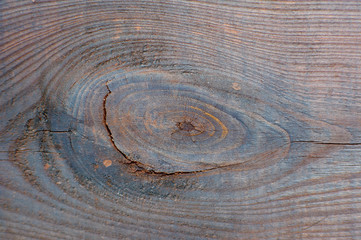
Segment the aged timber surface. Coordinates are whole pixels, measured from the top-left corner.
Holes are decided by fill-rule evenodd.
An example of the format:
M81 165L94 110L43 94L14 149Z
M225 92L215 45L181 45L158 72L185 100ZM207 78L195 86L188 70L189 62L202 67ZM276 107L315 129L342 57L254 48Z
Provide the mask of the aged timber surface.
M361 1L256 1L250 0L228 1L142 0L106 1L61 1L31 0L25 1L3 0L0 4L0 228L0 239L282 239L361 239Z

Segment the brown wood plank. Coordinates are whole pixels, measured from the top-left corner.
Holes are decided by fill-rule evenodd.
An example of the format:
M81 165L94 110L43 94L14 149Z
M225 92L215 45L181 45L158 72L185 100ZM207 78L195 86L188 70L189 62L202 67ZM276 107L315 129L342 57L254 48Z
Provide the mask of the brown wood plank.
M361 1L213 1L150 1L146 0L122 1L15 1L5 0L0 3L0 222L0 239L300 239L361 239Z

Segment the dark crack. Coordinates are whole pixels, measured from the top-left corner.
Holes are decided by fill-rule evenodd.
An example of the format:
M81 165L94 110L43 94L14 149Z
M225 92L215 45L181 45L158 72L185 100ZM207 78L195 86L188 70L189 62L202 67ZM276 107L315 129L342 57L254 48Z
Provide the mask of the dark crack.
M289 143L310 143L314 144L327 145L344 145L346 146L361 145L361 143L350 143L334 142L329 142L313 141L292 141Z
M72 133L72 130L68 129L70 130L53 130L41 129L43 130L38 130L35 132L43 132L58 133Z
M315 222L309 226L301 230L304 231L313 227L317 225L326 219L328 216L326 216L324 217L319 220Z
M108 96L112 93L107 83L105 85L108 92L107 93L104 97L103 102L103 122L106 129L108 133L108 135L113 146L122 156L126 161L125 164L132 165L134 169L134 172L139 173L143 173L153 175L163 176L192 174L211 171L216 169L220 169L225 167L229 167L231 165L222 166L218 166L204 170L186 171L166 172L160 171L156 171L152 169L147 169L147 167L143 164L138 161L134 160L129 156L119 149L116 145L110 129L107 122L107 114L106 103Z

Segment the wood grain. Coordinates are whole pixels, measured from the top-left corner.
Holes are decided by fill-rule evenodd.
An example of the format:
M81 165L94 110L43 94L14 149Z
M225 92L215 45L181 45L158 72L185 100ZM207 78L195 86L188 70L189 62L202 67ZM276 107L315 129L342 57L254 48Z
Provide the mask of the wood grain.
M361 1L212 1L150 1L146 0L124 1L15 1L5 0L0 3L0 96L1 106L0 238L5 239L353 239L361 239Z

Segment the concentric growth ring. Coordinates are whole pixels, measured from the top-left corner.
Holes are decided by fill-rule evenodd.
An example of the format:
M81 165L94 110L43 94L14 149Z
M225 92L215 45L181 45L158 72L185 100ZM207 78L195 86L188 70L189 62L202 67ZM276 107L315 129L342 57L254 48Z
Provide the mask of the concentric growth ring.
M108 82L107 86L109 91L104 100L104 116L106 127L114 145L129 161L137 163L147 170L164 173L197 172L243 163L253 159L255 155L269 151L273 152L283 146L288 138L284 132L262 118L235 108L236 104L230 104L205 88L196 87L182 82L179 77L159 72L144 72L130 74Z

